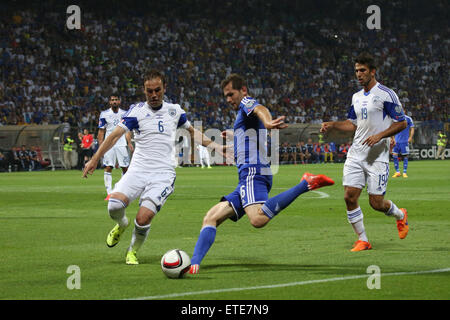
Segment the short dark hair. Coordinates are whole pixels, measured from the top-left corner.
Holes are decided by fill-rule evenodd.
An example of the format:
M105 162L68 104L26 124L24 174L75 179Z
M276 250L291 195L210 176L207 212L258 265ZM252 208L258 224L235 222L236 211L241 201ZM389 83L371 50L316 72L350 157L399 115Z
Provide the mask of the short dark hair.
M237 74L233 73L234 74L231 74L227 77L221 82L221 87L222 91L231 81L232 84L232 88L235 90L239 90L243 88L244 86L248 88L247 84L244 78L241 76Z
M121 99L121 96L117 93L110 93L109 95L109 99L110 101L112 97L116 97L120 99Z
M144 73L143 80L144 84L147 80L155 79L156 78L160 78L164 87L166 86L166 79L163 73L155 69L150 69L152 70L149 70Z
M375 58L370 54L366 52L361 52L354 60L354 62L357 63L368 66L370 70L377 69L377 64L376 66Z

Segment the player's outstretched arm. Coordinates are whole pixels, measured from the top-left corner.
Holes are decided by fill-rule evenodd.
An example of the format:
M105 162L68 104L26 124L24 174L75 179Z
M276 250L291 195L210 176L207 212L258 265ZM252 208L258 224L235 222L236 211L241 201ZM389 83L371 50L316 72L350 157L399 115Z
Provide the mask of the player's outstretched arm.
M93 156L86 164L83 170L82 177L87 178L87 173L92 175L95 170L97 166L98 162L108 150L110 150L112 146L114 146L118 139L124 134L126 130L118 125L113 131L102 143L97 151Z
M189 133L190 131L191 136L193 136L196 143L213 150L215 150L221 154L221 155L230 160L232 160L233 157L231 153L231 146L225 145L221 145L213 141L201 132L193 127L191 125L188 129Z
M273 120L269 110L264 106L260 105L258 105L253 111L258 118L262 121L266 129L283 129L288 127L288 124L284 123L285 116L281 116Z
M349 132L353 132L356 130L356 126L349 120L346 120L342 121L323 122L321 126L320 132L324 133L334 129L336 130Z

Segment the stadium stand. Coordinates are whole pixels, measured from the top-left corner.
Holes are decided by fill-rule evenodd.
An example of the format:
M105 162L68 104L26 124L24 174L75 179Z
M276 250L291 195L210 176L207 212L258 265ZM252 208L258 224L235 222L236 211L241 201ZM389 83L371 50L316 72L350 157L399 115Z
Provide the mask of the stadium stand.
M231 128L235 114L224 102L219 83L229 72L237 72L248 77L252 94L271 110L274 116L285 114L288 122L317 124L327 120L344 119L352 95L357 87L351 63L353 56L364 50L373 52L381 62L377 78L398 93L407 113L418 123L431 130L442 129L449 120L448 105L448 78L449 27L445 0L428 2L418 1L380 1L383 25L381 30L369 30L366 26L368 2L340 1L271 1L267 0L189 1L166 0L159 3L138 1L80 2L82 25L81 30L68 30L65 26L67 16L65 4L59 1L31 2L26 6L18 2L8 1L0 3L0 125L49 124L63 124L79 132L83 128L96 129L99 112L106 108L108 93L117 92L121 95L124 108L142 98L140 74L150 66L166 72L169 84L167 99L181 104L190 119L201 120L204 128Z

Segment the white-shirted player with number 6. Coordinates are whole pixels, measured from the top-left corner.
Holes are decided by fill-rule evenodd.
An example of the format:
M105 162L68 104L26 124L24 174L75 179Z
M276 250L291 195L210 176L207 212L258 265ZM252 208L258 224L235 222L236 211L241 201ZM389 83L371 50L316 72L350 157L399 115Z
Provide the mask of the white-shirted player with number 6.
M384 199L389 175L389 162L390 138L405 128L406 124L403 108L397 96L394 91L382 85L375 80L376 66L373 57L367 53L362 53L355 60L355 72L358 82L364 88L352 96L352 104L349 110L347 120L322 123L321 132L326 132L333 129L355 133L352 145L348 153L343 172L343 183L345 191L344 197L347 208L347 217L358 237L351 251L359 251L371 249L372 247L368 240L363 223L363 214L358 202L362 190L367 184L367 191L369 195L369 202L372 208L385 214L396 218L398 232L401 239L405 238L409 229L406 208L399 209L392 201Z
M146 102L137 103L131 106L118 125L102 144L83 170L83 177L93 173L101 157L126 133L133 130L135 143L135 150L127 172L114 187L108 202L108 211L111 217L117 224L110 232L107 237L107 244L109 248L115 246L128 225L128 220L125 214L126 207L133 201L139 197L139 209L134 222L134 228L130 245L127 250L126 259L126 264L138 264L136 253L145 241L149 233L152 219L161 209L170 194L174 191L176 159L175 152L175 141L177 128L183 128L188 130L192 136L202 138L198 143L225 154L227 149L225 145L219 145L192 127L180 105L164 102L163 98L167 84L164 75L156 70L151 70L144 75L144 92L146 96Z

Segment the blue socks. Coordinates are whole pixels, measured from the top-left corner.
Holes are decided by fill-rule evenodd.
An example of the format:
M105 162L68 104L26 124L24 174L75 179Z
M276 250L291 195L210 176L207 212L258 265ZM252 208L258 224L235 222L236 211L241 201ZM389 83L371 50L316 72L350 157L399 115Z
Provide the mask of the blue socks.
M263 212L271 219L295 200L301 194L309 191L307 181L303 180L297 185L267 200L262 207ZM199 265L211 247L215 240L217 230L215 226L206 226L201 229L191 260L191 265Z
M300 195L305 192L309 191L307 181L303 180L297 185L267 200L261 208L265 215L271 219L275 216L281 211L289 205Z
M406 173L407 172L408 162L408 157L404 156L403 159L403 173Z
M393 155L393 159L394 165L396 172L400 172L399 167L399 161L398 156ZM408 162L408 158L407 156L403 156L403 173L405 173L407 172Z
M393 155L393 159L394 165L396 172L399 172L399 160L397 155Z
M216 226L206 226L201 229L199 237L195 246L193 255L191 261L191 265L200 264L203 259L215 240L216 234Z

